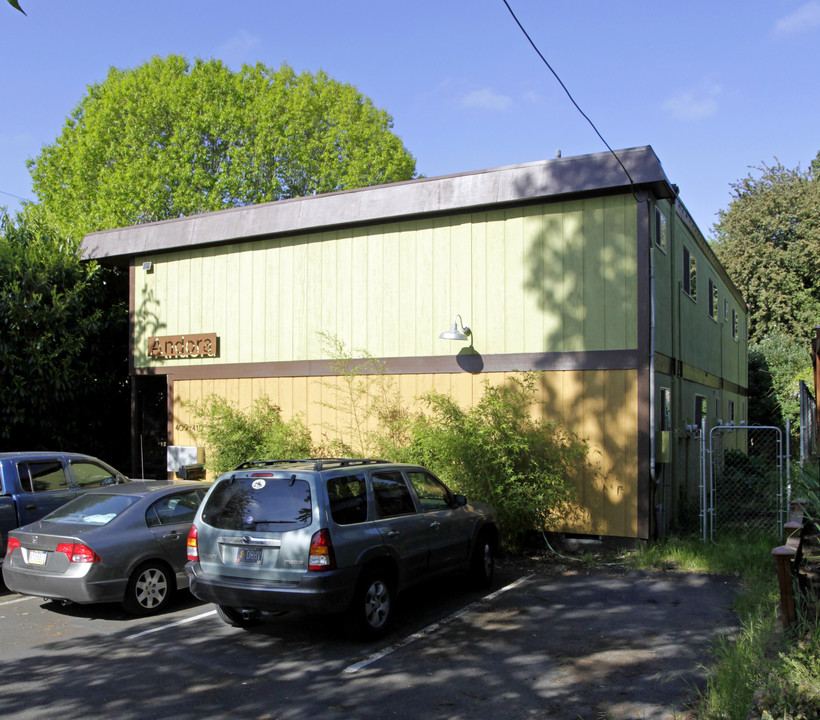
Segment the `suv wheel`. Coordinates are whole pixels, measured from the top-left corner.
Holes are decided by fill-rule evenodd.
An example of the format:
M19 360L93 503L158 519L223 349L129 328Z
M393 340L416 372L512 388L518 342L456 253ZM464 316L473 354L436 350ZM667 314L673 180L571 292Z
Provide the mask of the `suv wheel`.
M217 605L217 614L225 623L233 627L248 629L258 625L260 621L258 617L255 613L244 613L239 609L223 605Z
M394 601L394 594L393 583L388 574L381 567L369 570L365 570L360 579L348 612L353 628L357 635L365 637L375 638L385 633L392 618Z
M475 545L470 562L469 572L468 570L470 584L474 587L483 589L491 586L494 577L495 555L495 546L491 533L485 530L480 533Z

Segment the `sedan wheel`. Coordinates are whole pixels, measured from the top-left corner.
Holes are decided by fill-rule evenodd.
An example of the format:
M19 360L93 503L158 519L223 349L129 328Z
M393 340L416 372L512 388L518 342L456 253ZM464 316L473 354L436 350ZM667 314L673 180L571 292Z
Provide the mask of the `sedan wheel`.
M132 575L128 584L123 605L128 612L135 615L149 615L160 611L165 608L170 601L174 586L174 580L167 567L158 563L146 563L138 568Z

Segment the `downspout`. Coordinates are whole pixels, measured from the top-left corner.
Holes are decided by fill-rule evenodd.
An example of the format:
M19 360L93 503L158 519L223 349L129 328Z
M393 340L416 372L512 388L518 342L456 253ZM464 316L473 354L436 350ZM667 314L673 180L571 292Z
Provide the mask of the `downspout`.
M648 235L650 242L649 262L650 326L649 369L649 431L650 449L649 468L650 482L653 489L652 497L656 499L658 479L656 475L655 407L655 340L656 328L655 305L655 244L652 240L651 232L652 212L648 213L650 226ZM656 504L650 510L656 512L656 532L659 537L662 531L662 517L663 507L658 512Z

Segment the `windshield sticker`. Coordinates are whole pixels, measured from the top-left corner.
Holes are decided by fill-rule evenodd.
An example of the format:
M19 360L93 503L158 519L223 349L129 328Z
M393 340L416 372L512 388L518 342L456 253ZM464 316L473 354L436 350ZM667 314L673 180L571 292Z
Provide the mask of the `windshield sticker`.
M266 483L266 481L262 479L257 479L252 482L252 488L255 490L260 490L265 487Z

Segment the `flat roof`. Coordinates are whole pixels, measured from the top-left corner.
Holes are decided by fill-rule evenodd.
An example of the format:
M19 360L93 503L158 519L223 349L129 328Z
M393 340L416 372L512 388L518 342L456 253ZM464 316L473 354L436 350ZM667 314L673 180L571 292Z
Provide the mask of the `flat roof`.
M621 164L627 169L636 189L650 189L657 197L674 198L677 193L665 174L658 158L650 146L616 150L617 158L610 152L560 158L432 178L426 178L259 204L168 220L91 233L85 236L81 247L84 258L124 264L132 256L248 241L256 238L322 231L333 227L390 222L420 216L485 210L493 207L556 198L560 196L629 190L632 186Z

